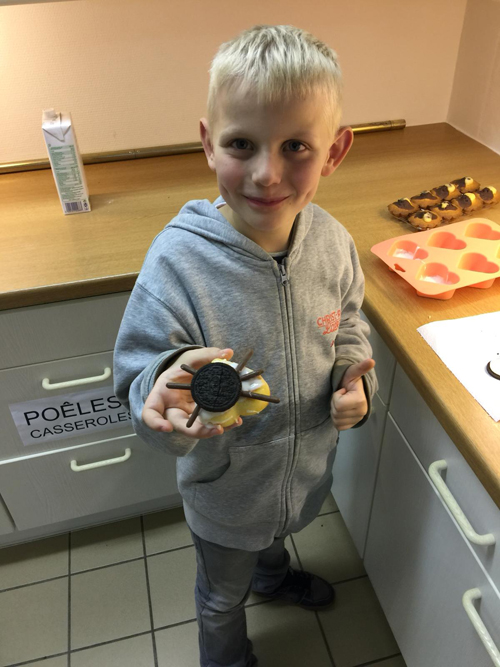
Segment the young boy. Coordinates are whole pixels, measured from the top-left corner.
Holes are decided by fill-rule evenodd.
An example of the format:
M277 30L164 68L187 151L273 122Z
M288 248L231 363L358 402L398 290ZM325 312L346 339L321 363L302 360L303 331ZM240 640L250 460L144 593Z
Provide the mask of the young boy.
M340 73L334 51L311 35L291 26L255 26L221 47L212 64L207 119L200 119L201 137L210 168L216 173L221 198L188 202L153 242L128 303L115 349L115 387L118 398L130 408L135 430L146 443L177 456L178 484L197 554L198 569L195 592L202 667L247 667L258 663L247 636L244 606L250 591L315 610L332 603L333 587L317 576L291 569L284 537L303 528L316 517L331 487L338 432L366 420L371 397L377 388L367 326L359 317L365 283L351 236L333 217L312 203L321 176L328 176L338 167L352 144L352 129L340 127ZM186 424L194 406L190 392L165 387L170 380L189 382L192 376L180 369L181 363L198 368L218 357L238 360L250 348L254 349L252 368L266 369L264 376L280 403L268 406L260 415L239 420L232 428L205 426L197 419L189 429Z

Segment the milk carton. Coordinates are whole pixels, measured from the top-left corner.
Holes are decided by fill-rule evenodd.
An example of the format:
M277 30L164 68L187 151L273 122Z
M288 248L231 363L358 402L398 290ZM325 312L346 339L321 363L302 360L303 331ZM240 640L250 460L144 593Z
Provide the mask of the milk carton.
M70 214L90 211L89 195L82 161L70 113L63 112L58 113L53 109L43 110L42 123L42 130L47 147L52 170L61 202L64 214Z

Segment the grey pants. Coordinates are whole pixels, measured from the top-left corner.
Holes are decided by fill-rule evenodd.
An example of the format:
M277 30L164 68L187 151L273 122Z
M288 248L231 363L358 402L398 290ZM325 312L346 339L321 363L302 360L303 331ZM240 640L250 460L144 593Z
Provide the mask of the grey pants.
M284 538L276 539L271 546L261 551L253 552L229 548L206 541L191 532L195 546L197 558L197 574L195 590L195 597L199 634L200 662L201 667L249 667L255 663L255 659L251 652L251 644L248 640L244 605L252 589L264 593L271 593L282 583L288 570L290 557L284 546Z

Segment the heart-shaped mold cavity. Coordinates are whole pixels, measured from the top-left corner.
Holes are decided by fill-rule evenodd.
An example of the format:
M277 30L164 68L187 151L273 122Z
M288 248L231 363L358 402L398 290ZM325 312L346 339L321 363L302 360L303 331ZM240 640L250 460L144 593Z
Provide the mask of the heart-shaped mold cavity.
M485 255L478 253L466 253L461 257L458 265L460 269L471 271L486 273L494 273L500 270L500 268L498 264L489 261Z
M395 242L389 251L389 254L396 258L414 259L418 259L422 260L428 257L428 252L421 248L414 242L405 240Z
M449 232L437 232L432 234L430 238L427 245L434 247L456 250L460 250L466 248L466 244L462 239L457 239L455 235Z
M459 276L453 272L449 271L447 266L443 264L434 262L424 263L417 273L416 278L422 281L440 284L456 284L459 280Z
M465 236L475 238L487 240L500 240L500 232L493 230L491 226L487 224L483 223L471 223L466 229Z

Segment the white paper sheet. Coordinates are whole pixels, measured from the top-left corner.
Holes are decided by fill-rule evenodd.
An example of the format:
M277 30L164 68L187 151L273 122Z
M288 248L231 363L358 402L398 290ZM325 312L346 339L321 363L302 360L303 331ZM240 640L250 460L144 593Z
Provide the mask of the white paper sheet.
M422 326L416 329L457 378L496 422L500 421L500 380L496 379L489 374L486 369L487 363L500 354L500 311L459 319L433 322Z

